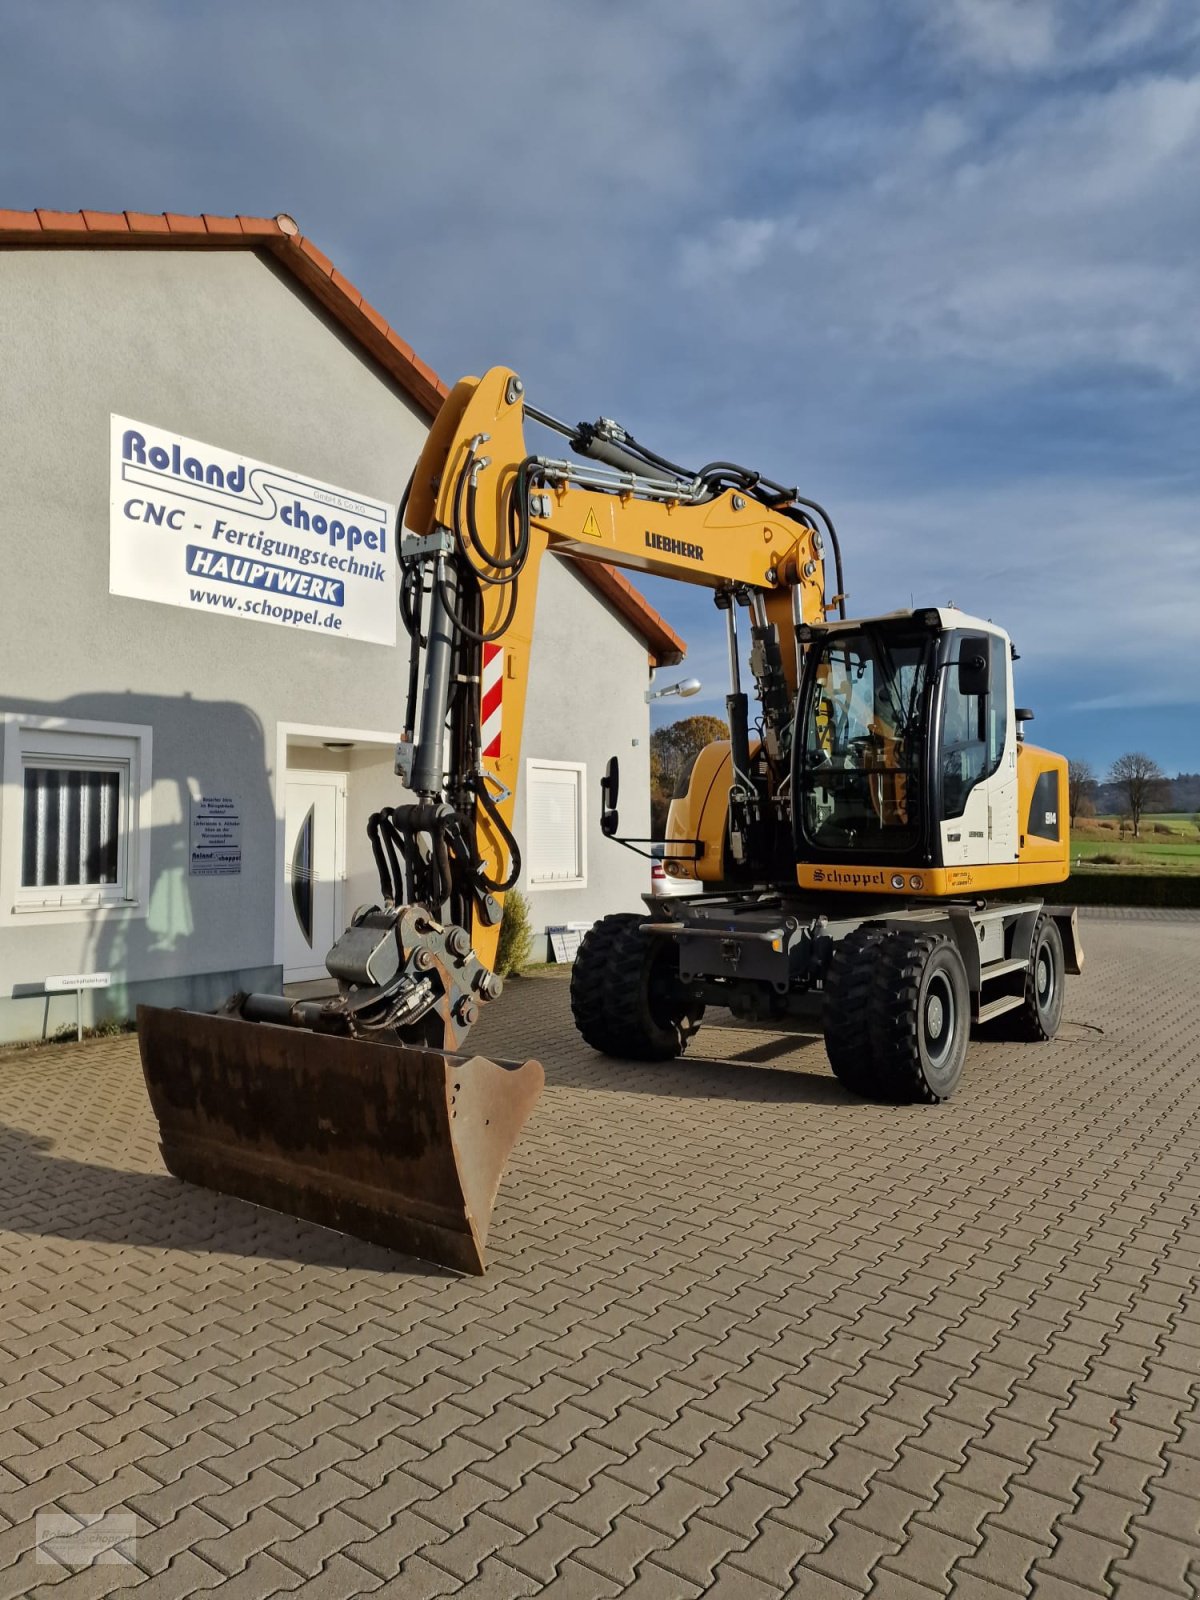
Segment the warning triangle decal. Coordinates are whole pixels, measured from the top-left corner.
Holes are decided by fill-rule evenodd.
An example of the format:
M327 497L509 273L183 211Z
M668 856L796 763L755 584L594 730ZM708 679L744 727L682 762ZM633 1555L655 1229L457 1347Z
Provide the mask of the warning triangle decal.
M589 509L582 530L582 535L598 540L602 538L601 530L593 510Z

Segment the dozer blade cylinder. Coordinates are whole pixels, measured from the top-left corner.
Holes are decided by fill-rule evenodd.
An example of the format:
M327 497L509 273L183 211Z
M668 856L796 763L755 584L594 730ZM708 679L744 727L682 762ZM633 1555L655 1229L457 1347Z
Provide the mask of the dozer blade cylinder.
M159 1126L163 1159L169 1171L179 1178L466 1272L481 1274L491 1213L507 1159L544 1084L543 1068L534 1059L517 1065L246 1021L234 1017L140 1006L138 1010L139 1046L148 1092Z

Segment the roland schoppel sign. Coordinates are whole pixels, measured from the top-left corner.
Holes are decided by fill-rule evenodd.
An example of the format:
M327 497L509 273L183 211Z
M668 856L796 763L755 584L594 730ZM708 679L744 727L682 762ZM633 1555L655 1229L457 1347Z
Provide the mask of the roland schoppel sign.
M110 500L110 592L196 610L207 614L392 645L396 638L394 506L116 414L111 417Z

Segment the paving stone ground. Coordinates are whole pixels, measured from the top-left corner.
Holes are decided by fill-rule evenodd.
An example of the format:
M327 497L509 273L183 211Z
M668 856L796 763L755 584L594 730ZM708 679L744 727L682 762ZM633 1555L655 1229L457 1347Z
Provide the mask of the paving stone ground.
M494 1217L488 1278L461 1278L192 1187L165 1176L130 1039L0 1056L0 1595L70 1600L135 1589L141 1600L220 1589L222 1597L513 1596L851 1600L852 1596L1160 1600L1200 1592L1200 929L1196 918L1086 919L1087 973L1070 982L1063 1036L1048 1047L975 1042L960 1093L944 1108L890 1108L849 1100L828 1074L820 1044L725 1026L703 1031L686 1066L630 1066L597 1059L572 1034L561 975L517 981L473 1037L480 1050L542 1057L548 1088L516 1153ZM36 1562L35 1514L108 1512L136 1517L133 1564L68 1568Z

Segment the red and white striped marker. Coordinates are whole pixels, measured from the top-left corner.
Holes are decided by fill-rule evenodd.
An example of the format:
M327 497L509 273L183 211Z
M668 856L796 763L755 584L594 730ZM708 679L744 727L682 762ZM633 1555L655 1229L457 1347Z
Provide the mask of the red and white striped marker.
M502 709L504 652L502 645L486 642L483 646L481 689L481 726L482 754L484 758L499 758L501 751Z

